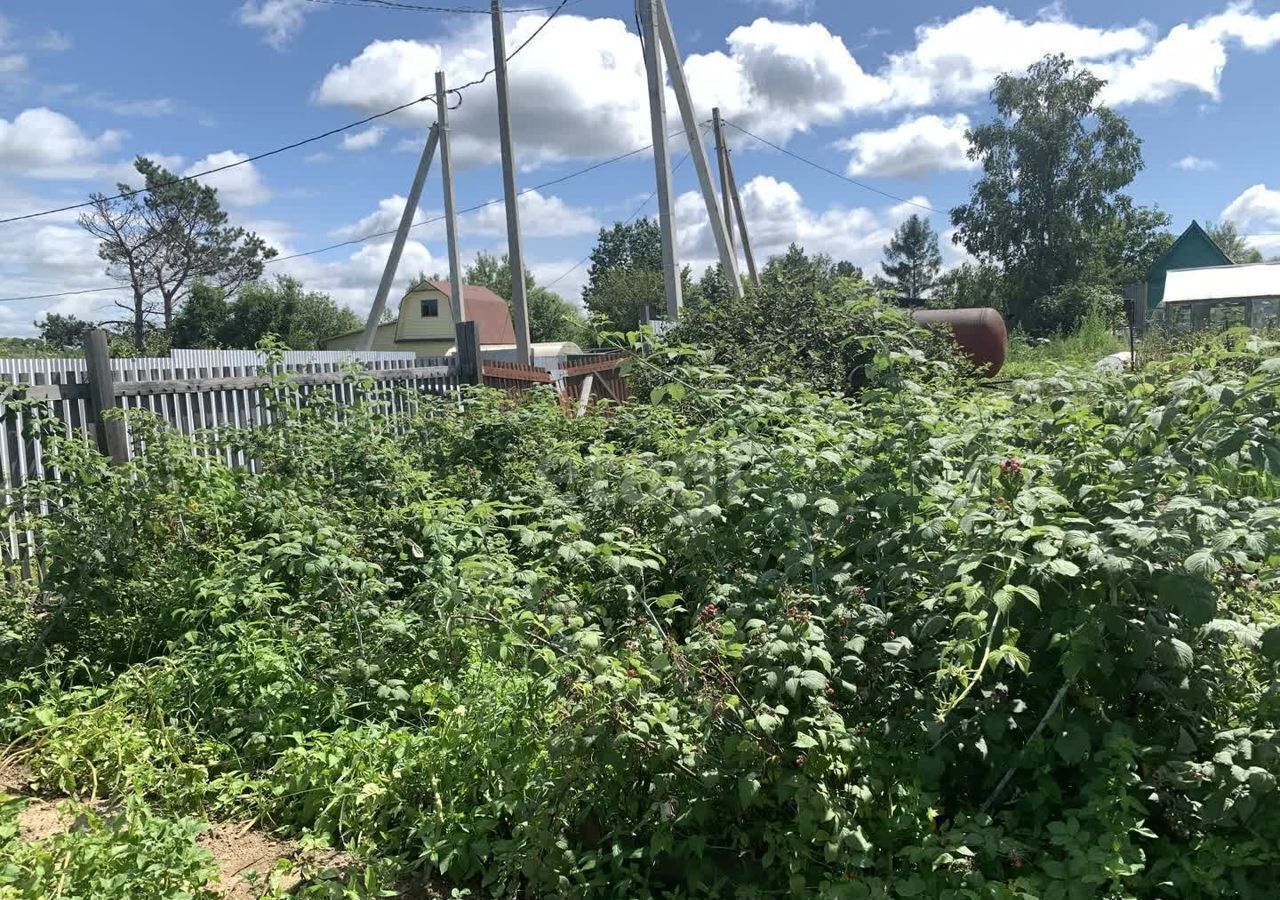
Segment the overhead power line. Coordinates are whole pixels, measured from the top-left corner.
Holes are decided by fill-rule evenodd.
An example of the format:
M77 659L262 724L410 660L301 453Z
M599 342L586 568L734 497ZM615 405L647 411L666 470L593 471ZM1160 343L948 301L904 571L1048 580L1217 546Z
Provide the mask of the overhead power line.
M425 5L395 2L391 0L305 0L310 3L358 8L450 14L465 14L490 15L490 8L470 7L452 7ZM506 9L505 14L517 14L549 11L557 8L556 3L540 6L530 6ZM568 0L567 5L574 5L585 0Z
M722 120L724 124L729 126L749 137L803 163L865 190L870 191L890 199L928 211L939 214L948 214L943 210L939 210L929 206L888 192L852 178L757 135L738 125L728 120Z
M521 190L518 196L553 187L651 150L651 144L618 155ZM381 237L394 235L395 228L364 235L314 249L266 260L266 264L270 265L305 257L317 255L344 247L357 245ZM10 303L115 291L130 290L125 285L100 288L1 298L0 303ZM497 198L458 210L459 215L475 212L504 202L503 198ZM418 228L444 221L445 216L437 216L414 223L411 227ZM652 194L646 204L653 198Z
M0 225L43 217L90 207L101 201L106 202L130 198L160 188L164 188L227 171L312 144L365 125L425 102L434 102L435 94L429 94L328 131L227 164L167 181L153 188L145 187L102 198L0 219ZM572 0L561 0L548 17L529 38L524 41L507 56L508 63L537 38L558 14ZM491 67L481 78L452 89L448 92L461 100L461 91L483 84L494 71Z

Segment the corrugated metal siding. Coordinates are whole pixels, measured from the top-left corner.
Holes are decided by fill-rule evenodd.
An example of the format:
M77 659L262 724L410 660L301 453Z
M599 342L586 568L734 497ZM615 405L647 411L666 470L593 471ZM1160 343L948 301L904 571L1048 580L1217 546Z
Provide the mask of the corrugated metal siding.
M351 359L363 362L412 362L417 354L411 351L361 351L340 349L327 350L286 351L283 361L285 365L310 365L326 363L339 363ZM265 356L257 351L245 350L176 349L171 351L171 365L178 367L225 366L260 366L266 363Z
M1174 304L1198 301L1217 301L1280 297L1280 264L1245 265L1173 270L1167 273L1163 303Z

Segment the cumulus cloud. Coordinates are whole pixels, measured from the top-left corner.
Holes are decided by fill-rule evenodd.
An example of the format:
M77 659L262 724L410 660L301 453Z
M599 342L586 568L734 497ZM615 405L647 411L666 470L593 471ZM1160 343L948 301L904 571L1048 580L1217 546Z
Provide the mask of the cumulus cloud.
M837 145L854 153L847 168L849 175L860 176L919 178L942 170L964 170L976 168L978 164L967 157L968 143L966 132L970 125L969 117L961 113L948 118L935 115L928 115L907 119L887 130L862 132Z
M229 170L202 177L200 182L217 189L221 201L232 207L247 207L262 204L269 200L272 194L261 174L251 162ZM196 161L181 174L187 176L243 161L248 156L230 150L226 150L208 155Z
M317 8L304 0L247 0L239 9L238 17L241 24L261 30L265 41L277 50L283 49L302 27L308 14Z
M1217 14L1176 26L1163 36L1147 22L1098 28L1071 22L1054 6L1026 19L989 5L917 27L913 45L872 68L863 65L842 38L820 23L782 22L763 17L730 31L722 49L689 56L684 63L701 118L717 105L731 121L776 141L862 113L981 103L999 73L1021 71L1048 53L1063 53L1112 80L1105 98L1116 105L1163 101L1187 91L1217 98L1222 69L1233 49L1261 51L1280 43L1280 14L1260 15L1248 4L1236 4ZM622 19L563 15L552 21L512 64L513 125L523 165L618 154L649 143L647 94L639 42ZM489 29L482 23L431 41L401 40L376 41L323 76L314 96L317 103L347 106L367 114L433 92L433 73L446 64L454 84L478 78L489 68L492 50ZM490 163L498 160L493 79L466 93L462 107L453 115L455 153L462 164ZM547 21L544 14L516 16L509 30L509 44L517 47ZM429 103L399 114L397 124L424 127L435 117ZM668 107L676 124L674 96L668 90ZM926 144L942 135L920 136Z
M379 145L386 133L386 129L380 126L372 126L364 130L344 135L341 145L342 149L351 152L356 152L371 149Z
M1101 64L1093 68L1110 82L1104 91L1103 101L1115 105L1163 102L1183 92L1198 92L1216 100L1220 98L1221 77L1233 45L1239 45L1251 51L1265 51L1280 42L1280 12L1265 16L1255 13L1251 2L1231 4L1224 12L1206 17L1192 24L1178 24L1143 52L1131 58Z
M1174 162L1172 167L1185 171L1205 171L1217 169L1218 163L1214 160L1193 155L1188 155Z
M793 241L812 253L826 253L837 259L849 260L863 267L868 274L873 273L896 226L912 212L921 212L915 207L894 206L879 210L835 204L823 210L814 209L791 183L768 176L756 176L743 187L742 198L756 258L762 261L785 252ZM697 273L717 258L701 194L691 191L677 197L676 216L679 232L678 243L683 262L690 264ZM928 206L928 198L921 196L912 199Z
M548 238L576 236L595 233L600 227L599 221L589 210L573 206L559 197L529 190L520 197L522 235L526 238ZM376 209L353 224L336 229L331 233L336 237L349 239L392 230L398 227L406 201L406 197L395 195L381 201ZM492 238L506 236L505 206L498 198L478 210L459 215L459 231L462 242L474 237ZM442 240L446 233L441 210L425 211L418 209L414 221L425 223L414 232L428 239Z
M1269 189L1263 182L1251 186L1238 195L1222 212L1221 219L1234 222L1241 231L1260 230L1280 231L1280 189Z
M117 149L125 134L117 130L108 130L95 137L88 135L71 118L47 108L35 108L24 111L11 120L0 119L0 173L38 178L91 178L100 176L105 168L99 157L105 152Z

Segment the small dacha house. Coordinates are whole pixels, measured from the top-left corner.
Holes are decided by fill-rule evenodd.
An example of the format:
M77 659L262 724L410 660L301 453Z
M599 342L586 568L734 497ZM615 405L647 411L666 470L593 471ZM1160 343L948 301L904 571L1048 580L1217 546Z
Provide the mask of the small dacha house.
M411 288L400 301L399 314L395 320L379 326L371 349L377 351L410 351L421 357L443 357L453 349L455 342L455 321L451 309L449 283L442 281L426 280ZM514 326L507 302L487 288L468 284L464 289L467 318L476 323L482 349L512 346L516 343ZM322 346L327 350L359 350L364 333L362 329L325 340Z

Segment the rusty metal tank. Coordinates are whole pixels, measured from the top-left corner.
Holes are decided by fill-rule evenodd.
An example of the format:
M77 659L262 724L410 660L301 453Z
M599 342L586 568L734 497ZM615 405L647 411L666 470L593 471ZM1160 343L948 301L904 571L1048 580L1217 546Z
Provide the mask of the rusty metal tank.
M918 310L911 314L912 319L919 324L949 329L956 343L986 377L992 377L1000 371L1007 356L1008 348L1007 329L1002 316L993 308L964 308L966 309Z

